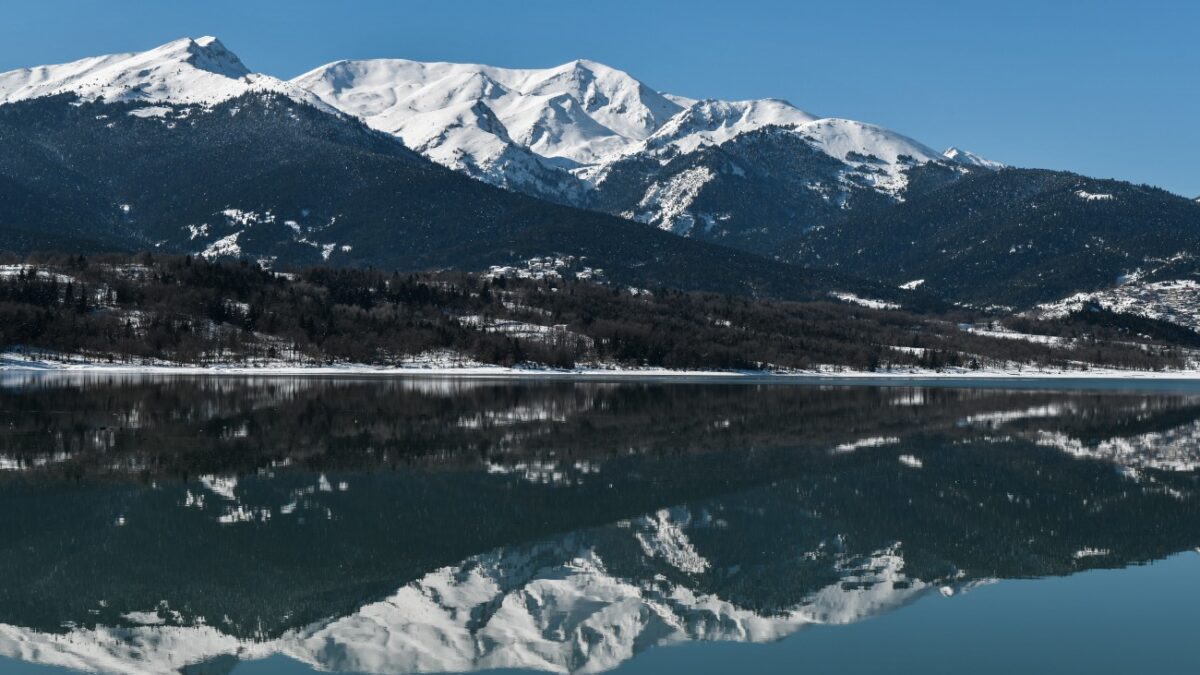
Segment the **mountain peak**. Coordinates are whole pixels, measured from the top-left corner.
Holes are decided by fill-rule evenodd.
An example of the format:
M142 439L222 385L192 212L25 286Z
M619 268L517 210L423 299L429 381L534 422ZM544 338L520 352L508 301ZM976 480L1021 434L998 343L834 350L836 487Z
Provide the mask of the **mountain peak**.
M72 93L89 100L182 104L213 104L253 91L272 91L325 108L313 95L269 76L252 73L239 58L216 37L205 36L197 38L182 38L145 51L92 57L64 64L38 66L0 73L0 104L21 100L67 93Z
M952 161L962 165L976 167L991 169L996 169L1007 168L1005 164L984 158L974 153L952 146L943 153L943 156Z
M596 70L600 69L615 70L605 64L585 58L578 58L564 64L562 67L566 68L583 69Z
M171 42L143 53L152 59L170 62L186 63L198 69L232 79L239 79L251 74L250 70L245 66L238 56L228 49L218 38L211 36L204 36L199 38L185 38Z
M218 38L211 36L205 36L192 40L193 49L189 50L194 57L193 66L202 67L215 65L221 67L220 73L232 77L240 77L250 74L250 70L243 64L239 57L227 48Z

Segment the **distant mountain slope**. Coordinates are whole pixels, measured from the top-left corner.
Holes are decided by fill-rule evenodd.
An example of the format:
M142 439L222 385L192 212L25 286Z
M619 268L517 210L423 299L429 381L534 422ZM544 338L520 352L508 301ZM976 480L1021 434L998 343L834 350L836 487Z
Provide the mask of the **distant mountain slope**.
M1198 271L1196 251L1200 249L1200 205L1157 188L1052 171L1008 169L972 172L960 180L940 181L931 172L924 175L919 189L902 204L840 220L835 224L808 233L780 247L781 255L794 262L846 270L870 270L880 278L897 284L924 279L923 288L946 297L981 304L1004 304L1020 307L1057 300L1074 293L1111 287L1132 273L1156 273L1159 278L1183 278Z
M740 134L718 145L710 145L665 159L634 154L607 167L585 203L592 208L629 217L675 233L763 253L772 252L782 242L851 213L891 205L907 190L909 172L924 163L936 162L935 153L910 140L877 127L851 121L825 119L794 127L771 126ZM961 170L945 166L948 174Z
M832 288L887 295L889 289L836 274L808 271L741 252L683 239L617 218L548 203L486 185L433 164L354 119L337 116L277 94L248 94L210 106L85 102L66 95L0 105L0 190L10 196L0 217L7 248L141 249L246 257L277 266L324 263L408 270L448 267L478 269L549 255L585 256L590 266L603 268L614 282L785 297L823 297Z

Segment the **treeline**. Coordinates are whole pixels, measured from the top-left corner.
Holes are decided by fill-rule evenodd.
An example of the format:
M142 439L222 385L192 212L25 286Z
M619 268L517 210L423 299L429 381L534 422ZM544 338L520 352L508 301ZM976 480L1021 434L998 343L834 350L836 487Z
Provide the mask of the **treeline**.
M498 365L534 364L562 367L591 364L677 368L732 369L844 367L861 371L892 367L981 368L1019 364L1032 367L1086 368L1090 365L1142 369L1178 368L1186 365L1186 346L1195 346L1195 334L1126 326L1110 322L1074 320L1020 327L1073 335L1059 344L989 337L958 328L981 318L970 314L933 316L829 302L789 302L665 289L638 289L557 278L507 278L457 272L403 274L367 269L310 268L291 274L274 273L249 262L218 262L197 258L143 254L136 256L43 256L0 265L0 347L87 356L104 361L209 364L222 362L315 364L336 363L399 364L411 359L456 356Z

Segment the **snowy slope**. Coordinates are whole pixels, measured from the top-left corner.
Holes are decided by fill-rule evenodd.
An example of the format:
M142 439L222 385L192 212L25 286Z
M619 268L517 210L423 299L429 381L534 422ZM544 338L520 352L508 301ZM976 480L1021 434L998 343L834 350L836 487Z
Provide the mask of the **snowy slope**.
M638 141L646 138L682 109L680 105L650 89L626 73L595 62L580 60L547 69L512 69L473 64L427 63L395 59L360 61L340 61L298 76L292 83L312 91L332 105L366 120L372 127L395 134L408 141L413 133L412 120L418 116L426 129L440 118L447 127L455 123L457 109L478 102L485 102L504 127L504 133L480 126L481 135L504 137L561 166L573 167L617 156ZM473 148L464 144L463 150L469 154Z
M407 146L442 165L499 186L535 194L570 195L575 189L575 181L567 174L530 150L512 140L507 129L483 101L462 102L446 109L414 114L399 127L388 131L396 134Z
M658 154L667 149L681 153L688 153L706 145L718 145L742 133L769 125L794 126L816 121L817 117L784 101L775 99L745 101L729 101L707 100L695 102L673 117L653 134L639 150Z
M625 72L591 61L576 61L549 69L511 69L472 64L426 63L394 59L335 62L292 80L334 107L365 120L372 127L396 135L434 161L498 185L545 184L548 170L585 180L580 189L599 187L614 163L634 157L652 157L661 162L727 142L743 134L770 126L792 129L832 156L852 164L873 164L866 182L885 194L896 196L905 187L904 169L933 160L993 168L998 164L965 153L957 160L887 129L848 120L821 118L780 99L739 101L699 100L659 93ZM668 214L656 213L649 219L659 223L675 220ZM675 190L664 182L663 191Z
M797 132L830 156L843 161L860 169L859 174L866 176L868 181L879 191L898 196L908 182L903 171L912 166L942 160L942 155L913 139L877 126L846 119L826 118L798 127Z
M320 103L313 95L294 85L269 76L253 73L215 37L179 39L148 51L92 57L69 63L20 69L0 74L0 104L65 93L74 93L85 99L109 102L126 101L178 104L213 104L255 91L279 93L314 104Z
M736 104L701 102L673 120L646 143L644 153L601 168L588 177L603 206L616 213L682 235L716 240L757 252L771 251L771 244L810 231L842 216L845 211L904 199L911 169L933 161L960 173L967 171L919 142L874 125L836 118L815 119L783 102ZM730 117L706 113L698 124L692 114L702 111L708 113L734 112Z
M1090 292L1081 292L1055 302L1039 305L1031 312L1035 316L1047 319L1057 319L1093 306L1113 312L1131 314L1152 319L1167 321L1194 330L1200 330L1200 283L1192 279L1177 279L1158 281L1146 281L1134 279L1107 289Z

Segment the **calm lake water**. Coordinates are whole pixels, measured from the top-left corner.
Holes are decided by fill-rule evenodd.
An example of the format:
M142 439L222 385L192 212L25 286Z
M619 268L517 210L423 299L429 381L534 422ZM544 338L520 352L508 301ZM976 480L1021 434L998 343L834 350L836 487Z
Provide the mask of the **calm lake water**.
M150 377L0 373L0 674L65 672L222 674L491 672L753 673L1075 673L1196 672L1200 652L1200 392L1087 391L635 383L550 383L417 379Z

